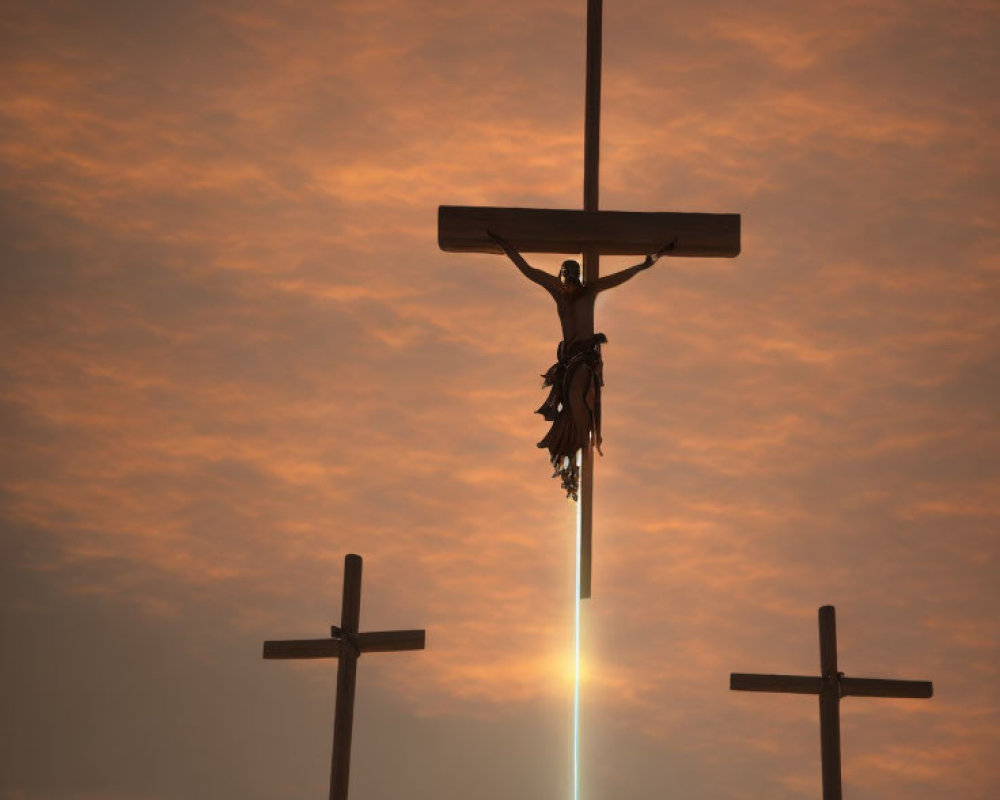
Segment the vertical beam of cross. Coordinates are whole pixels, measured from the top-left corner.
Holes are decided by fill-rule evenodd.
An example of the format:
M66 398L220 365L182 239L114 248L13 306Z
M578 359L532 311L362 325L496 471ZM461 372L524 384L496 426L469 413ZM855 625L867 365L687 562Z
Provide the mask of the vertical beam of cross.
M334 717L334 743L331 759L331 781L330 800L346 800L348 792L356 682L357 662L360 652L356 644L360 621L362 558L357 555L348 555L345 560L340 631L340 638L347 646L342 647L338 664L337 687Z
M584 211L599 211L599 171L602 47L602 21L603 17L602 0L588 0L587 18L584 161ZM595 250L593 264L595 271L592 275L584 274L587 281L596 280L599 276L597 258L598 254Z
M828 800L841 800L841 764L839 704L841 675L838 670L838 663L835 610L833 606L822 606L818 613L820 658L822 685L819 696L821 751L821 767L824 797Z
M347 800L353 725L357 662L361 654L367 652L388 652L425 649L425 630L359 632L361 595L362 559L359 555L350 554L345 557L341 625L331 627L331 639L266 641L263 648L263 659L305 659L335 657L339 659L334 720L334 732L331 762L330 800Z
M806 694L819 695L823 800L842 800L840 730L839 707L841 698L849 696L905 698L930 698L933 693L933 684L927 681L846 678L838 669L835 608L823 605L818 612L821 673L820 677L780 675L731 673L730 690Z
M602 49L602 0L588 0L587 20L584 154L584 180L583 203L585 211L595 212L599 211L599 165ZM592 570L594 458L593 447L584 447L582 451L578 510L579 520L579 597L585 599L591 598ZM582 252L584 283L594 283L600 278L599 248L587 245ZM592 328L584 332L588 336L595 334Z

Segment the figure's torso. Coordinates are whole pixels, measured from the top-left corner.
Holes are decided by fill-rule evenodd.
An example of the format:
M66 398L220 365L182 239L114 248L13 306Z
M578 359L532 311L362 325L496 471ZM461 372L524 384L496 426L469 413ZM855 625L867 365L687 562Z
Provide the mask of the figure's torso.
M588 337L594 334L594 313L596 293L584 286L575 287L563 284L556 290L549 290L556 303L562 329L563 340L569 342Z

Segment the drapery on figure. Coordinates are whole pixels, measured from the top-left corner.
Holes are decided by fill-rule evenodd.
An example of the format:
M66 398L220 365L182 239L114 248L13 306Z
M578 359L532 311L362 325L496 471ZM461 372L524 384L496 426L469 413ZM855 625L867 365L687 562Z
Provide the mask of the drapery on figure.
M603 365L600 348L607 340L603 333L593 333L596 294L625 282L652 265L663 255L673 249L675 242L670 243L638 264L585 285L580 280L580 264L572 260L564 261L557 277L529 265L519 253L498 235L489 231L489 236L499 245L522 273L530 280L546 289L555 301L563 335L557 351L557 360L543 376L545 386L550 388L548 398L537 411L551 424L550 430L537 446L548 449L555 477L559 476L568 497L578 500L579 472L576 456L578 450L594 445L601 454L601 388L603 384Z
M577 451L593 444L601 454L601 388L603 384L603 365L600 348L608 340L604 334L600 333L569 343L561 341L557 349L557 360L543 376L543 386L550 387L549 396L536 412L552 423L548 432L538 444L540 448L547 447L554 470L553 477L559 476L568 497L578 500L579 470L576 460Z

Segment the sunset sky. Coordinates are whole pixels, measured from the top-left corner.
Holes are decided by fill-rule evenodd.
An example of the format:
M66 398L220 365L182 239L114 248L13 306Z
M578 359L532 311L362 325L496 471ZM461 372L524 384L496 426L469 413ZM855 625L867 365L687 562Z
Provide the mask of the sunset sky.
M574 516L536 443L544 433L541 380L560 335L553 302L500 256L441 253L436 240L439 204L580 208L586 0L166 0L12 0L0 12L0 343L0 800L306 800L327 796L336 662L263 662L263 639L322 637L338 619L344 554L365 557L361 629L427 628L426 652L365 655L359 663L351 800L569 800ZM818 674L817 607L837 606L841 669L851 676L933 680L933 700L845 699L841 706L845 795L848 800L992 800L1000 795L1000 14L995 0L706 1L605 0L601 202L604 209L742 213L742 254L736 259L667 259L599 300L597 328L605 333L604 456L596 465L594 595L584 608L581 800L819 800L819 714L813 697L729 692L730 671ZM562 256L528 256L553 272ZM605 258L605 274L637 261Z

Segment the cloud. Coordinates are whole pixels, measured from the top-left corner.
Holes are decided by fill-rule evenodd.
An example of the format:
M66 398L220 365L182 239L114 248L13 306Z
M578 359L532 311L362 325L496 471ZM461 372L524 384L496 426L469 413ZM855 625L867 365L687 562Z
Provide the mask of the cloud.
M45 697L29 656L54 631L92 622L101 637L89 646L62 748L78 741L112 682L128 673L128 696L98 720L99 742L47 784L34 745L11 785L29 798L73 791L116 797L141 794L134 779L88 774L127 740L141 710L169 716L178 761L192 766L192 781L162 784L186 796L228 796L227 779L196 753L210 744L182 714L137 700L152 691L200 697L199 679L269 697L253 672L262 638L322 636L337 616L343 553L365 555L365 628L428 628L428 651L364 663L374 706L408 730L437 725L445 743L495 729L548 754L565 721L573 550L572 514L535 443L542 437L540 373L551 363L558 330L550 301L500 257L446 254L436 250L437 203L578 207L581 181L583 13L574 3L176 4L155 9L109 2L25 6L10 16L2 106L4 363L0 371L6 607L23 659L8 666L29 697ZM599 327L606 332L605 457L597 463L595 594L585 613L585 711L592 748L616 756L591 768L595 792L634 798L673 781L691 796L795 796L816 787L815 705L799 698L732 697L724 687L728 670L816 672L815 607L837 604L847 673L934 679L933 702L850 705L845 779L859 797L991 796L998 779L982 744L994 740L995 631L981 611L995 604L997 449L997 272L990 52L996 30L981 4L698 5L681 8L634 2L606 9L602 200L605 207L743 213L744 251L737 260L668 260L600 300ZM329 669L291 666L281 685L311 709L329 701ZM181 674L174 685L145 660L112 666L135 638ZM234 708L249 707L234 689L209 705L217 734ZM431 762L412 773L420 791L454 794ZM328 735L324 708L290 743ZM261 758L258 786L276 786L280 767ZM266 706L275 729L293 730L289 709ZM219 739L232 762L247 744L231 733ZM39 718L51 724L57 708L40 703ZM550 270L558 256L530 258Z

